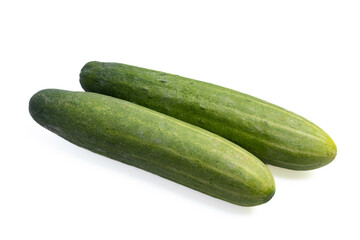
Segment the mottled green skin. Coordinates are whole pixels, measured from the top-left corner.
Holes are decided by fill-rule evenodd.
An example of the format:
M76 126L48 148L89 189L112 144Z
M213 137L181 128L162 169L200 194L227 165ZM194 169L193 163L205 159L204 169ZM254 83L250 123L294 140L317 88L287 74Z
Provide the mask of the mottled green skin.
M47 89L37 93L30 99L29 110L31 115L39 124L69 141L79 146L100 154L137 167L223 200L243 206L252 206L264 203L270 200L275 191L274 180L268 168L258 159L250 153L229 141L210 132L168 116L126 101L95 93L74 92L52 89Z
M318 168L331 162L336 157L336 147L333 141L326 133L313 123L289 111L259 99L236 91L211 84L179 76L142 68L116 63L89 62L83 68L80 75L80 81L84 90L114 96L146 107L195 125L217 134L239 145L255 155L266 163L295 170L308 170Z

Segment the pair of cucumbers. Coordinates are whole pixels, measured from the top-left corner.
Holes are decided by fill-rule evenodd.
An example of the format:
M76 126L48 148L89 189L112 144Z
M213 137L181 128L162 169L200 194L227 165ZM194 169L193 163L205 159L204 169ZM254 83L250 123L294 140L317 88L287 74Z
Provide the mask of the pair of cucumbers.
M145 170L212 196L242 206L255 206L269 201L275 193L275 182L265 163L296 170L306 170L318 168L331 162L336 157L336 146L330 137L316 125L301 117L284 109L251 96L236 91L211 84L162 72L116 63L89 62L81 69L80 82L85 92L74 92L62 90L48 89L40 91L31 98L29 105L29 111L34 120L44 127L73 143L94 152Z

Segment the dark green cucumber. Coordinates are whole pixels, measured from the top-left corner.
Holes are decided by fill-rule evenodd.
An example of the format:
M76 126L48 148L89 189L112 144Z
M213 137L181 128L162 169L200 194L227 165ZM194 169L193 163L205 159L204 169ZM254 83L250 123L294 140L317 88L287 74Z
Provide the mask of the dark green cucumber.
M326 133L313 123L289 111L254 97L236 91L211 84L162 72L116 63L89 62L81 69L80 80L82 86L85 91L95 92L123 99L146 107L168 115L200 127L217 134L237 144L252 153L266 163L295 170L306 170L318 168L331 162L336 156L336 147L333 141Z
M29 111L34 120L44 127L78 146L88 149L94 152L148 171L212 196L236 204L244 206L252 206L264 203L271 199L275 191L274 180L268 168L258 159L250 153L231 142L210 132L179 120L135 104L115 98L95 93L74 92L52 89L47 89L36 93L31 99L29 105Z

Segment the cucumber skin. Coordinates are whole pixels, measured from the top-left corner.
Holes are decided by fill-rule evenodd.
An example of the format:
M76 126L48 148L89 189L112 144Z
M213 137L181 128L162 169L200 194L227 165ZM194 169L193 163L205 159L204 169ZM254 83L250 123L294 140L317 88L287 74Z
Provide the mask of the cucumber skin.
M80 75L80 83L85 91L95 92L123 99L146 107L200 127L219 135L237 144L250 152L266 163L277 166L295 170L309 170L318 168L328 164L335 158L337 151L335 143L324 131L310 121L284 109L254 97L229 89L208 83L166 73L128 65L117 63L89 62L82 69Z
M274 180L267 166L250 153L229 141L210 132L168 116L126 101L94 93L74 92L52 89L47 89L38 92L31 99L29 105L29 111L34 120L44 127L71 142L91 151L148 171L212 196L242 206L255 206L269 201L275 193L275 187Z

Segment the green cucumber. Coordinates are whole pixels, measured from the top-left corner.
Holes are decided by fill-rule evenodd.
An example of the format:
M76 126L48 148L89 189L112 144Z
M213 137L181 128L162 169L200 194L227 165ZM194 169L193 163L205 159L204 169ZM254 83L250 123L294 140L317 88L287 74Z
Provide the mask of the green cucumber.
M35 94L31 99L29 105L29 111L34 120L44 127L73 143L88 150L145 170L212 196L241 206L253 206L268 202L274 194L275 190L274 180L267 166L253 155L235 144L219 136L200 128L171 117L132 103L112 97L94 93L79 92L51 89L46 89Z
M229 89L215 85L167 73L116 63L89 62L82 69L80 75L80 83L85 91L95 92L123 99L146 107L200 127L219 135L235 143L249 151L266 163L295 170L307 170L321 167L329 163L335 158L337 150L333 140L320 128L306 119L284 109L254 97Z

